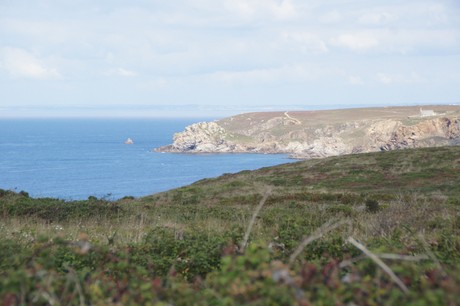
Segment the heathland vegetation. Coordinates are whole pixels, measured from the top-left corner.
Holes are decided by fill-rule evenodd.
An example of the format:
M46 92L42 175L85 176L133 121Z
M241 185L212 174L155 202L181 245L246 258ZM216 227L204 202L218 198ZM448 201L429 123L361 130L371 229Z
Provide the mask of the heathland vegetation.
M48 198L30 198L26 192L0 191L0 300L3 305L341 305L460 305L460 277L460 146L405 150L316 159L202 180L192 185L142 198L126 197L117 201L91 197L84 201L66 201Z

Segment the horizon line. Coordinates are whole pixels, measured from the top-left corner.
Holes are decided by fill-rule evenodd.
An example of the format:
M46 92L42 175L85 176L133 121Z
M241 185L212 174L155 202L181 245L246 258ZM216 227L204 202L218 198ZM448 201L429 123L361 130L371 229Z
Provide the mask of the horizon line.
M322 105L318 104L312 105L276 105L254 106L249 107L241 106L236 106L231 108L214 105L199 105L195 104L171 105L170 108L163 108L167 105L149 105L136 106L143 108L143 111L150 110L158 113L140 113L141 110L126 105L111 107L114 112L106 114L98 113L107 109L99 107L77 106L72 106L60 108L51 107L0 107L0 116L0 120L11 119L174 119L185 119L222 118L246 113L259 112L300 111L329 110L372 108L399 107L450 106L458 106L460 103L427 103L369 104L330 104ZM197 109L186 109L186 112L177 113L177 111L186 107L195 107L200 106L201 113L197 113ZM42 110L42 112L22 114L16 112L31 110ZM82 110L98 110L97 114L90 114ZM61 113L48 114L49 109ZM69 110L79 111L82 113L72 114ZM1 112L6 110L14 113L2 114ZM122 110L128 113L122 114L118 112Z

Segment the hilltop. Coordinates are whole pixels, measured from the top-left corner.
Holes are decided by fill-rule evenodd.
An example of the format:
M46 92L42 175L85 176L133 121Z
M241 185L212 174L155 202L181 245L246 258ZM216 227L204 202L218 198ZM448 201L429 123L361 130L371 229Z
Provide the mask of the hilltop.
M190 153L228 153L286 153L297 158L311 158L410 148L456 145L460 143L460 106L443 106L408 107L395 107L308 111L264 112L243 114L211 122L201 122L190 125L182 132L175 134L171 145L157 148L156 151Z

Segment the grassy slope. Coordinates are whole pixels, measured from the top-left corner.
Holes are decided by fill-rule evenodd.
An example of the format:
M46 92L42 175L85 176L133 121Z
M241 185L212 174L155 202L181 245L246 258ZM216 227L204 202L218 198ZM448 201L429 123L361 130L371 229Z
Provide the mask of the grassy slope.
M52 199L31 199L25 194L0 191L0 301L7 305L24 304L105 304L144 304L163 301L177 305L202 304L307 304L339 305L348 303L363 304L411 304L441 305L460 303L458 293L460 277L460 147L446 147L354 155L306 161L238 173L200 181L189 186L139 199L128 198L114 202L92 198L86 201L68 202ZM391 268L410 290L406 295L373 261L360 257L361 252L346 241L349 236L359 240L374 253L422 254L429 259L415 262L385 260ZM309 245L290 266L286 264L303 237L310 235L323 224L332 220L349 220L351 226L342 226ZM271 192L251 231L249 248L242 255L237 252L255 207L268 188ZM374 213L365 208L370 199L377 201L380 208ZM346 264L350 257L360 259L354 264Z
M235 174L229 174L213 179L205 179L189 186L144 198L142 202L172 203L180 199L192 199L203 204L214 204L220 201L229 202L239 201L241 197L249 197L253 194L261 194L268 186L272 187L272 197L282 201L300 197L306 193L320 192L325 193L350 193L364 195L398 195L406 193L416 193L422 195L460 198L460 147L444 147L362 154L303 161L252 171L245 171Z
M384 119L401 120L410 125L420 122L421 118L417 118L420 113L420 108L417 106L409 106L405 107L390 107L364 108L329 110L307 111L292 111L288 112L289 116L301 122L303 127L313 126L317 126L333 124L341 124L352 121L373 120L380 120ZM218 120L217 123L223 126L231 132L238 131L248 131L255 125L260 124L276 117L286 118L285 112L260 112L258 113L248 113ZM441 114L458 115L460 112L460 106L444 105L438 105L436 106L424 106L424 109L429 109ZM299 126L293 125L290 129L295 129Z

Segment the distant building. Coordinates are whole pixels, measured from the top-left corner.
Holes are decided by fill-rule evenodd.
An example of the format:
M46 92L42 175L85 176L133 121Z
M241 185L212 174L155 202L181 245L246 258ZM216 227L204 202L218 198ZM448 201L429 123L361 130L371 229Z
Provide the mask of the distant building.
M420 117L425 117L434 116L437 114L433 111L435 110L423 110L421 107L420 110Z

